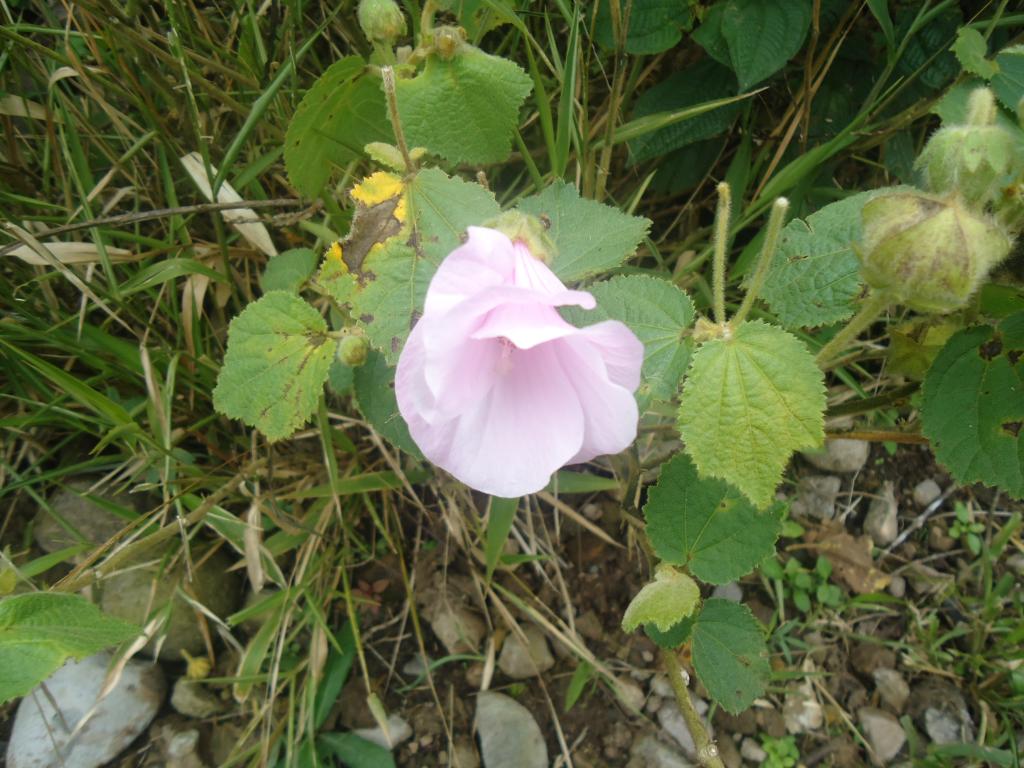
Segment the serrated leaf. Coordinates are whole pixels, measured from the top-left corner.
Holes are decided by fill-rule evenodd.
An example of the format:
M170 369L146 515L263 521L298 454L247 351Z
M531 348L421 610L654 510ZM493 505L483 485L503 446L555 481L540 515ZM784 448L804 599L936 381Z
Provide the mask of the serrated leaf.
M724 584L748 573L773 551L781 526L777 507L761 513L738 491L722 480L700 477L691 460L681 452L663 466L656 486L650 491L644 514L647 522L646 534L657 556L664 562L685 567L701 580L714 584Z
M693 664L701 681L716 702L729 712L736 714L745 709L763 692L770 674L770 667L766 657L767 652L762 628L746 606L725 599L707 599L693 627L692 636Z
M421 458L421 454L412 440L405 422L398 410L394 387L395 368L389 366L381 353L371 350L364 365L354 369L354 390L357 403L364 417L378 433L394 445L411 455Z
M623 617L622 626L626 632L632 632L642 624L651 624L661 631L667 631L684 619L692 614L700 601L700 590L696 583L687 575L668 566L659 566L653 581L645 585L629 604Z
M644 625L645 634L661 648L668 650L677 648L690 638L695 618L691 615L676 624L663 633L654 624L650 623Z
M987 59L987 42L978 30L968 27L963 27L958 30L956 40L951 48L961 65L964 71L980 76L986 79L990 78L999 71L999 67Z
M722 478L738 488L759 507L767 506L793 451L817 447L823 443L824 378L803 342L779 328L757 321L742 323L730 336L704 342L694 354L682 394L679 415L679 427L687 449L701 475Z
M811 3L807 0L729 0L725 4L721 21L721 31L728 47L731 65L738 78L740 90L745 90L778 72L802 48L811 20Z
M831 324L852 316L862 285L859 269L859 261L852 247L861 237L862 224L861 211L864 204L879 192L871 191L857 194L826 206L804 220L794 218L784 228L762 292L763 297L786 328L812 327Z
M934 361L924 380L921 417L924 434L929 438L937 460L963 485L978 482L999 487L1015 498L1024 498L1024 343L1024 312L1004 319L998 326L979 326L963 330L952 336Z
M991 79L991 86L997 97L1012 113L1016 113L1020 102L1024 95L1024 45L1015 45L1005 49L998 54L995 61L998 71Z
M284 158L289 179L302 194L313 197L317 195L334 170L362 157L364 145L376 141L394 143L394 137L387 117L384 98L379 78L365 74L365 63L360 56L348 56L334 63L320 76L303 98L289 124L285 138Z
M531 78L515 62L487 54L471 45L465 45L447 62L437 55L430 55L423 71L415 78L397 80L396 87L399 114L408 143L413 146L422 146L450 161L477 164L503 162L510 154L513 134L518 125L519 108L532 89Z
M637 100L633 119L664 112L670 112L733 96L737 93L735 76L727 68L710 60L704 60L671 75L644 93ZM715 136L727 130L742 109L741 104L730 104L695 116L632 140L628 143L631 163L639 163L665 154L671 151Z
M228 347L213 395L214 407L220 412L257 428L272 441L287 437L308 420L316 408L336 347L327 336L327 326L319 312L296 295L274 290L247 307L229 324Z
M407 194L409 214L416 237L415 246L424 259L436 266L453 250L460 244L468 226L481 225L499 214L500 208L491 192L478 184L464 181L457 177L450 177L437 168L420 170L409 184Z
M693 21L692 11L678 0L634 0L629 5L628 27L624 47L626 52L634 54L654 54L673 48L681 39L683 29L688 29ZM610 2L601 2L598 8L595 36L600 45L609 50L616 48ZM621 2L621 9L624 14L628 5Z
M367 338L373 346L382 351L388 364L394 366L411 329L415 313L422 308L430 278L434 270L433 265L418 257L412 247L390 240L382 248L373 250L364 262L366 273L373 278L368 279L364 287L352 296L353 313L366 327Z
M598 306L590 311L574 308L563 310L567 319L577 325L584 326L608 319L618 320L626 324L637 336L644 345L645 352L640 385L636 395L643 408L652 400L668 400L675 395L690 359L691 345L683 336L693 323L694 311L691 300L685 292L667 281L643 275L615 276L610 280L589 285L586 289L593 294Z
M103 615L96 606L81 596L55 593L39 592L0 599L0 679L0 704L25 694L55 671L69 658L81 659L106 648L134 638L139 634L139 628L124 621Z
M311 277L317 265L318 255L309 248L297 248L288 250L270 258L260 278L260 286L264 293L279 290L297 294L302 285Z
M579 196L574 186L558 181L539 194L522 200L518 207L519 211L550 221L549 235L557 249L551 268L564 282L573 282L618 266L632 254L645 235L651 223L648 219L628 215L615 208Z

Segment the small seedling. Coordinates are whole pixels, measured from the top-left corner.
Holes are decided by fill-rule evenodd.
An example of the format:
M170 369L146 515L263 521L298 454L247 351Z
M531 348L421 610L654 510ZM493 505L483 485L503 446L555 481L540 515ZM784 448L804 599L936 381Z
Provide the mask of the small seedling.
M985 529L983 524L975 521L972 508L958 501L955 505L955 521L950 529L949 534L953 539L961 540L974 556L978 556L981 551L981 535Z
M796 558L789 558L784 566L774 557L766 559L760 566L762 573L768 578L782 583L783 594L790 597L797 608L803 613L809 613L813 607L812 594L818 604L837 609L842 602L842 589L828 581L832 571L832 564L825 556L819 556L812 571L805 569Z
M773 738L764 734L761 744L767 756L763 765L769 768L791 768L796 765L800 757L800 753L793 735L788 735L781 738Z

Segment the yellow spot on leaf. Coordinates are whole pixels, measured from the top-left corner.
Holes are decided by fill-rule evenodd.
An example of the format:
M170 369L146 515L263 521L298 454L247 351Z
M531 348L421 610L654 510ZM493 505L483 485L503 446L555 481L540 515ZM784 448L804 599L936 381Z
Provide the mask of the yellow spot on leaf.
M404 191L402 179L394 174L379 171L372 174L353 187L350 193L353 200L369 208L379 204L386 200L401 196ZM404 208L403 201L398 205Z

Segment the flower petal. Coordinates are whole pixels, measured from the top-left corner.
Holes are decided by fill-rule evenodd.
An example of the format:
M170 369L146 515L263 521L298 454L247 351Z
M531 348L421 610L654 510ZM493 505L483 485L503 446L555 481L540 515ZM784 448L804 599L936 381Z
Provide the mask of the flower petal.
M424 425L419 419L409 423L411 433L426 457L471 487L497 496L514 497L541 490L555 471L580 452L584 430L584 415L575 389L566 378L554 344L546 344L528 350L508 349L507 365L486 395L460 416L442 424Z
M581 334L599 353L605 364L610 380L632 392L636 390L640 382L644 353L643 345L632 331L624 324L618 321L609 320L597 323L581 329Z
M441 263L431 281L427 292L424 309L425 313L447 312L457 304L476 295L489 286L508 285L513 283L516 259L512 242L507 236L496 230L480 227L468 227L468 241L452 251Z

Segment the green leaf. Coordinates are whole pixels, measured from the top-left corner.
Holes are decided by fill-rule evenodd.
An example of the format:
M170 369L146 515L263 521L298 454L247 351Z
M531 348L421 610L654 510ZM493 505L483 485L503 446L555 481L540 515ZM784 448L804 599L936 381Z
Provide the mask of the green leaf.
M704 60L670 76L642 94L637 100L633 117L635 122L637 118L660 113L668 113L736 95L736 83L734 75L726 67L709 60ZM671 151L715 136L727 130L741 110L741 104L731 104L708 111L629 141L631 163L639 163L665 154Z
M692 11L680 0L634 0L629 5L628 27L624 48L626 52L633 54L655 54L672 48L681 40L682 30L689 29L693 20ZM610 2L599 3L595 33L596 40L606 49L612 50L616 48ZM628 4L620 3L621 13L625 13Z
M388 749L365 739L353 732L319 734L316 739L317 746L319 751L332 756L348 768L394 768L395 764L394 757Z
M721 33L728 47L731 65L738 78L740 90L745 90L778 72L800 50L808 31L811 19L811 3L807 0L729 0L725 4L721 21Z
M519 498L512 499L497 497L491 497L490 508L486 533L485 550L486 580L489 584L499 560L512 527L519 504Z
M691 615L678 623L665 632L660 631L653 623L644 624L644 630L648 637L652 640L661 648L668 650L677 648L689 639L696 618Z
M398 410L394 387L395 369L388 365L383 355L371 350L365 364L354 370L354 386L355 398L364 417L380 435L397 447L413 456L422 457L409 433L407 425Z
M1005 49L997 55L995 63L998 68L998 73L991 78L991 86L997 97L1012 113L1016 113L1019 104L1024 95L1024 45L1015 45Z
M658 566L654 581L645 585L629 604L623 617L622 626L626 632L632 632L642 624L652 624L658 629L665 632L693 613L700 601L700 591L693 579L669 566Z
M675 395L690 359L691 345L683 336L693 323L694 311L690 298L685 292L667 281L643 275L615 276L610 280L592 284L586 289L594 295L598 307L590 311L574 308L564 310L565 317L580 327L608 319L618 320L630 327L644 345L645 351L641 383L636 395L644 408L652 400L669 400Z
M805 345L789 333L757 320L741 324L728 336L703 343L694 354L682 394L679 415L679 427L688 452L702 475L722 478L737 487L759 507L767 506L793 451L821 446L823 439L823 417L825 394L823 375Z
M953 335L934 361L924 381L921 417L924 434L929 438L936 457L961 484L983 483L999 487L1016 499L1024 498L1024 336L1024 313L1018 313L1003 320L997 327L981 326L965 329Z
M581 660L575 670L566 689L563 711L567 713L573 708L581 695L587 683L591 681L594 677L594 670L592 665L585 660Z
M832 324L853 315L862 285L857 257L852 247L861 237L862 224L861 211L865 203L877 194L878 190L856 194L826 206L804 220L794 219L784 228L762 292L763 297L786 328L812 327Z
M685 567L698 578L709 583L722 584L739 578L752 570L773 551L781 526L778 505L765 512L758 512L741 493L720 479L700 478L691 460L680 452L663 466L657 485L650 492L644 509L647 535L656 554L664 562Z
M713 698L727 711L736 714L745 709L762 693L770 674L763 632L760 625L746 606L723 599L708 599L697 617L693 630L692 650L695 670Z
M334 170L362 157L364 145L376 141L394 143L394 137L387 118L384 98L379 79L365 73L365 62L359 56L348 56L334 63L320 76L303 98L289 124L285 138L284 159L289 178L294 186L304 195L315 198Z
M479 184L464 181L457 177L450 177L438 169L430 168L419 171L410 183L407 192L409 213L416 236L415 240L417 252L436 267L453 250L460 244L468 226L481 225L499 214L500 209L493 194Z
M958 31L956 40L951 48L964 70L969 73L977 75L986 79L990 78L999 71L999 67L987 59L987 42L980 32L970 27L962 27Z
M308 248L298 248L285 251L269 259L260 280L261 289L265 293L278 290L293 293L298 293L300 288L312 275L317 266L318 258L317 254Z
M471 45L465 45L447 62L436 54L429 57L423 71L415 78L397 80L396 87L399 115L410 146L422 146L452 162L477 164L503 162L510 154L512 138L518 124L519 107L532 89L531 78L515 62L487 54Z
M296 295L275 290L248 306L229 323L228 348L213 396L214 407L220 412L257 428L272 441L287 437L307 421L316 408L337 346L327 336L327 325L317 310Z
M126 622L103 615L96 606L81 596L46 592L39 592L0 599L0 670L0 704L24 695L63 665L69 657L80 659L133 638L139 634L139 628Z
M549 235L557 249L551 269L565 282L574 282L594 274L606 271L618 266L632 254L647 232L651 223L648 219L628 215L615 208L581 197L572 185L559 181L538 194L522 200L517 208L521 211L550 221Z

